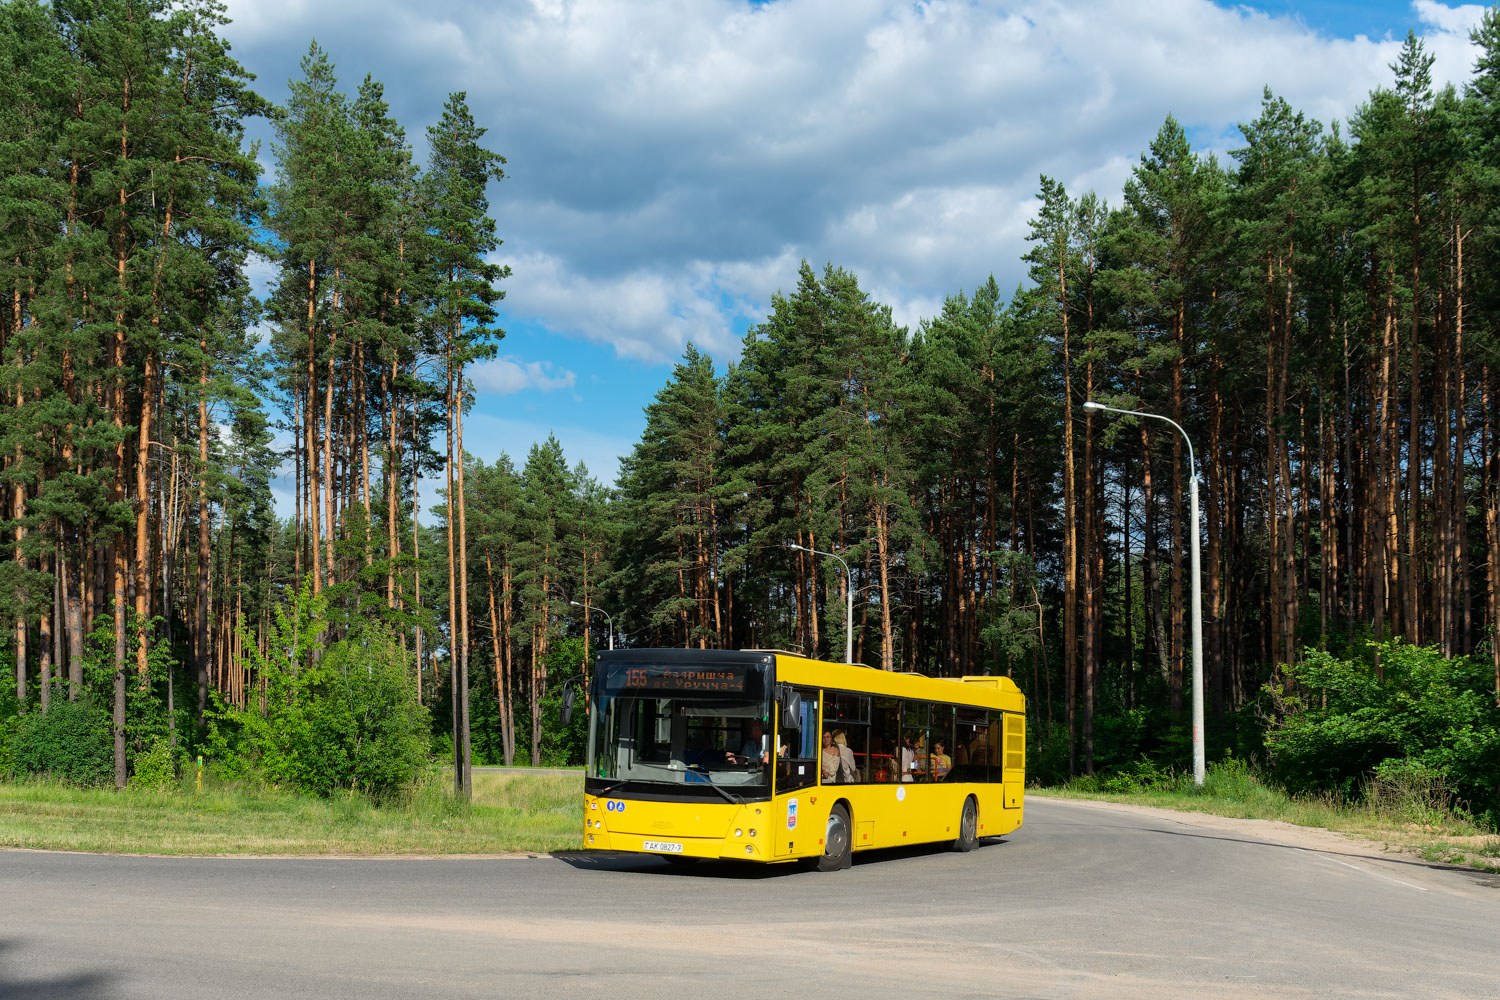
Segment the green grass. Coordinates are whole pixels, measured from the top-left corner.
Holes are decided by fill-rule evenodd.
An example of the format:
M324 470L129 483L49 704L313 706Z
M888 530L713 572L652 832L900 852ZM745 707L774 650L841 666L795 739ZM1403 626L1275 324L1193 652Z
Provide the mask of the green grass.
M1242 763L1232 762L1210 768L1202 788L1194 787L1189 775L1158 776L1144 785L1126 778L1078 779L1064 786L1027 789L1030 795L1118 802L1235 818L1274 820L1301 826L1324 829L1380 843L1387 850L1409 851L1428 860L1500 872L1500 837L1480 826L1443 796L1422 789L1390 790L1350 802L1326 795L1292 796L1265 782Z
M0 783L0 847L173 855L464 854L539 853L580 848L581 780L571 775L475 774L473 803L465 804L453 799L445 776L434 772L405 802L378 806L359 795L317 799L278 790L206 781L201 794L190 783L169 791L123 791L72 787L48 782Z

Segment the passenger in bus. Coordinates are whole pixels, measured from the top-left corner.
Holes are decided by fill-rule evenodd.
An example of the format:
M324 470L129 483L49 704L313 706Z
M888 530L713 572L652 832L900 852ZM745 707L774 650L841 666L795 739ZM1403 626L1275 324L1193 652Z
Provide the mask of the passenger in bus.
M860 778L854 753L848 745L845 731L841 729L833 730L833 741L838 750L839 756L839 773L838 782L843 783L858 783Z
M917 768L917 754L915 746L915 737L909 732L903 738L900 750L900 768L901 774L900 781L906 783L912 782Z
M935 741L933 745L933 751L930 758L931 766L931 772L933 780L943 780L952 768L952 759L946 754L944 742Z
M832 783L838 780L841 762L841 758L838 747L834 741L834 732L825 730L822 736L821 760L821 775L823 783Z

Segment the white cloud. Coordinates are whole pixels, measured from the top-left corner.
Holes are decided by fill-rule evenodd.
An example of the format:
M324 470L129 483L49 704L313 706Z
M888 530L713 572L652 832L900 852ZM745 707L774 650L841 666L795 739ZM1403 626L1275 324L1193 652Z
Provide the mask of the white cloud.
M573 371L559 368L554 372L554 365L549 361L521 362L511 356L504 356L474 365L468 371L478 391L505 396L531 388L544 392L575 387L576 376Z
M727 357L738 347L723 299L726 292L714 267L700 262L688 262L675 274L644 270L616 276L590 277L572 270L558 257L540 253L505 260L513 269L512 288L504 303L507 315L544 323L551 330L573 333L612 346L621 357L658 362L670 361L690 339L716 357Z
M1401 37L1331 37L1294 18L1200 0L993 3L787 0L754 6L739 0L498 0L445 6L394 0L234 0L228 37L274 98L312 35L330 51L350 89L367 70L387 82L387 97L417 146L449 90L464 90L491 144L509 157L509 175L490 191L514 277L507 284L506 313L610 346L623 357L664 363L690 338L719 358L734 354L744 319L763 313L774 290L793 287L799 260L849 266L907 322L994 272L1007 292L1025 274L1020 261L1039 173L1058 177L1075 193L1090 187L1117 204L1121 184L1168 112L1215 148L1232 148L1234 123L1255 117L1264 84L1324 123L1349 117L1374 87L1389 84ZM1467 34L1483 8L1415 0L1411 19L1434 56L1438 84L1465 80L1474 58ZM494 374L498 385L533 385L557 375L516 366Z
M1412 6L1420 21L1425 24L1432 26L1449 35L1458 35L1466 37L1469 30L1478 24L1486 8L1485 5L1477 5L1469 4L1452 7L1429 0L1415 0Z

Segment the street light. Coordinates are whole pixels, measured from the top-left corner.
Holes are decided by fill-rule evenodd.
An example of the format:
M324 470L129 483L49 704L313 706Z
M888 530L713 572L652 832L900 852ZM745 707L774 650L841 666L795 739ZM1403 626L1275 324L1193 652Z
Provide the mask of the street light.
M1192 697L1194 782L1197 786L1203 785L1205 778L1204 710L1203 687L1201 589L1199 542L1199 519L1196 469L1191 441L1183 428L1175 421L1163 415L1113 407L1089 400L1082 404L1084 409L1112 412L1161 420L1171 424L1182 436L1188 447L1190 470L1189 489L1191 532L1190 560L1191 564L1192 608L1191 635L1193 654L1193 688Z
M605 616L608 624L608 650L614 650L614 639L612 621L611 615L599 608L588 605L578 601L574 600L569 602L571 605L583 608L587 611L596 611Z
M853 664L853 599L852 574L848 565L841 557L834 553L807 547L793 543L785 543L788 548L809 553L825 555L838 560L843 567L846 574L846 663Z

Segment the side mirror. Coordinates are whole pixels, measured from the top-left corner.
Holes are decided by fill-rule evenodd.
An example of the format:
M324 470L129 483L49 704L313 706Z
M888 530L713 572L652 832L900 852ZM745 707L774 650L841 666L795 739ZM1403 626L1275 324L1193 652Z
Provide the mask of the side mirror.
M781 685L778 692L778 703L780 711L780 730L799 730L802 725L802 704L800 694L788 685Z
M574 685L583 680L584 676L580 674L567 679L563 685L561 695L560 719L563 726L567 726L571 723L572 711L576 693Z

